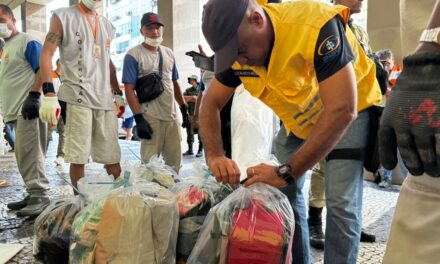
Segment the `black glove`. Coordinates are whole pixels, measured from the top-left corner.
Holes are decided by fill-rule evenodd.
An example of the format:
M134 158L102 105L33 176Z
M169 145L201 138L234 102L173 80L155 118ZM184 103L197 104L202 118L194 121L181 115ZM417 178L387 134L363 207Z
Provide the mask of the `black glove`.
M142 113L139 113L134 115L134 118L136 122L137 128L137 133L140 138L143 139L151 140L153 132L153 131L149 123L143 118Z
M28 95L22 106L21 115L22 113L23 118L27 120L31 120L37 118L39 118L40 98L41 94L39 92L35 92L31 91Z
M186 104L182 104L181 106L180 104L180 108L182 115L182 126L183 128L187 128L190 124L189 117L188 109Z
M414 175L419 175L426 173L432 176L440 176L440 56L440 52L421 52L405 58L403 71L398 78L396 84L391 92L388 103L383 113L381 121L381 126L379 130L379 145L380 159L383 166L388 169L393 169L397 163L397 146L408 170Z

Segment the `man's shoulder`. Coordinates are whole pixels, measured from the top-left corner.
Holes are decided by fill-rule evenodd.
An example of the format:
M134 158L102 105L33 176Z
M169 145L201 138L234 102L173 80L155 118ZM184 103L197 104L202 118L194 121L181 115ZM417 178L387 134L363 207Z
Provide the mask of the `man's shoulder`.
M169 55L169 56L173 56L174 58L174 53L172 49L165 46L160 45L162 46L160 46L161 51Z
M127 50L126 55L129 55L135 58L135 59L139 57L141 53L142 49L142 44L139 44Z

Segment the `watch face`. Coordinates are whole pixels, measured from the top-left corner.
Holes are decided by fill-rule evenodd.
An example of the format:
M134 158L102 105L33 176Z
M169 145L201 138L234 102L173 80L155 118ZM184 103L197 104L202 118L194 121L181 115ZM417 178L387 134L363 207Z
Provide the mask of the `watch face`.
M288 173L288 167L285 165L284 165L280 167L279 172L282 174Z

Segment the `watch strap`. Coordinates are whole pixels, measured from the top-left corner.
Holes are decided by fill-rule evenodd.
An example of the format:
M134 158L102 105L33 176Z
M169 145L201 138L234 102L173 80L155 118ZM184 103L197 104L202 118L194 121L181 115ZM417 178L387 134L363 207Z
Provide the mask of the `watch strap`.
M438 27L436 28L426 29L423 31L421 36L419 40L421 42L432 42L440 44L440 27Z

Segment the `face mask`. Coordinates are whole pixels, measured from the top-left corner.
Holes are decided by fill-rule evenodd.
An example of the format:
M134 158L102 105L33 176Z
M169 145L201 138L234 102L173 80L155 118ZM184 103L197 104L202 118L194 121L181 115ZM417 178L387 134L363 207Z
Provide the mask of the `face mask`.
M99 2L92 0L82 0L82 2L88 9L93 10L94 10L99 7L101 2Z
M156 47L160 46L161 42L162 44L163 39L162 37L156 38L155 39L151 38L145 37L145 41L144 39L145 44L150 45L148 46Z
M9 29L6 23L0 23L0 37L3 38L9 38L11 36L12 32L13 31Z

